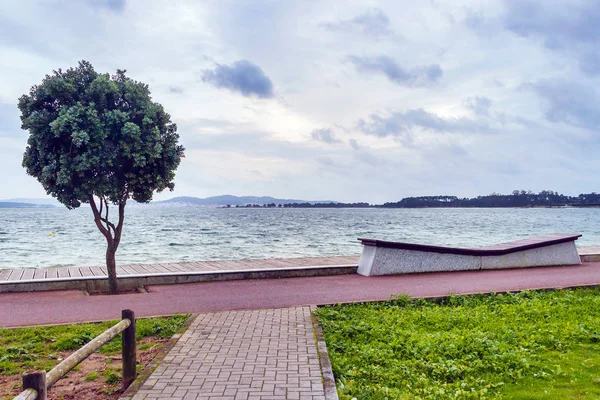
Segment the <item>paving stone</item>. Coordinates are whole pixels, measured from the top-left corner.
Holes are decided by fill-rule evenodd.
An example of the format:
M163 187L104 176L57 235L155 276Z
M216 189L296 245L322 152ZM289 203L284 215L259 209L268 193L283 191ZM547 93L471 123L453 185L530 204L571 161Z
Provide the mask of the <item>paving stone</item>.
M292 308L220 312L199 315L134 397L134 400L167 398L189 400L211 399L252 400L292 399L321 400L325 398L316 346L310 317L311 307L294 307Z

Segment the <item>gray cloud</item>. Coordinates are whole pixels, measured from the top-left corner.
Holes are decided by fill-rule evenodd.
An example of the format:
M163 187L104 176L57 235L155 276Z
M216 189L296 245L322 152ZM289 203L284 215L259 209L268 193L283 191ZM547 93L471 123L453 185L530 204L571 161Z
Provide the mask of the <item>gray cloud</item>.
M522 37L530 37L541 41L544 47L552 51L559 51L569 53L575 53L581 70L586 74L595 75L600 73L600 58L597 53L600 45L600 8L596 0L585 0L578 2L564 2L560 4L548 1L514 0L505 0L506 10L503 20L505 28Z
M213 70L204 70L202 80L219 88L224 88L239 92L245 96L255 96L261 98L272 98L274 95L273 85L271 80L260 67L246 60L241 60L233 63L231 66L218 64Z
M91 4L97 7L104 7L114 11L122 12L124 9L126 4L126 0L89 0Z
M383 164L389 163L387 162L389 161L377 156L371 152L365 151L359 151L355 153L355 158L361 162L362 162L372 167L377 167Z
M334 160L330 157L326 156L319 156L321 157L316 157L315 159L317 163L323 166L330 167L340 167L340 165Z
M369 57L363 57L352 55L347 57L348 61L352 63L359 72L372 72L384 74L387 78L396 83L403 86L412 87L424 86L439 81L443 74L441 67L436 64L426 66L422 66L407 70L398 65L393 59L387 56Z
M380 9L376 8L365 11L352 19L344 20L340 20L333 22L327 22L320 25L331 31L338 32L356 32L365 34L376 37L389 35L393 34L390 28L390 21L387 15Z
M372 114L369 120L360 120L357 125L360 130L367 134L382 137L390 136L395 137L408 143L412 142L412 130L418 128L443 133L471 133L490 132L490 127L486 124L475 120L462 117L460 118L453 118L443 117L420 108L418 109L413 109L402 112L394 112L388 115L383 116L376 114Z
M596 50L595 52L589 51L584 54L580 55L579 64L580 69L587 75L596 75L600 74L600 55Z
M486 20L481 12L471 9L467 9L466 12L465 24L470 28L481 33L485 33L487 26Z
M597 43L600 39L598 35L600 31L597 22L600 16L600 12L595 1L571 2L565 2L561 5L556 6L549 2L525 0L505 0L507 11L504 22L507 28L520 36L538 36L544 39L545 46L551 49L563 48L569 45L572 41L579 42Z
M349 143L352 148L352 149L356 151L361 149L362 147L357 140L353 139L351 139L350 138Z
M489 115L489 113L492 103L490 99L485 97L475 96L476 97L471 97L466 100L465 105L475 113L476 115L485 116Z
M594 130L600 128L600 114L598 111L598 105L600 102L600 95L590 86L585 86L569 81L561 79L547 79L525 85L525 87L533 90L539 97L543 99L546 105L545 115L546 119L552 122L560 122L576 126Z
M330 144L336 143L340 143L342 141L337 138L336 138L334 133L331 128L327 128L323 129L316 129L312 131L311 135L313 139L319 141Z
M184 93L184 89L182 87L178 86L171 85L168 90L169 90L170 93L180 94Z

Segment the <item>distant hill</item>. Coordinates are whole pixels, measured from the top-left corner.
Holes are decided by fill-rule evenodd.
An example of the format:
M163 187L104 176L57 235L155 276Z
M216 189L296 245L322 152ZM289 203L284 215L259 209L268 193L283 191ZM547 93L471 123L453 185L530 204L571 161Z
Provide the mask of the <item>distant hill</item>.
M48 197L46 198L12 198L0 200L0 202L5 202L22 203L40 205L46 205L59 206L62 204L54 198Z
M243 196L223 195L204 198L180 196L168 200L153 202L153 204L183 204L201 206L225 206L229 205L234 206L238 205L243 206L249 204L256 204L260 205L269 204L281 205L296 203L310 203L314 204L329 203L335 203L334 201L326 200L313 201L289 199L279 199L267 196Z
M0 201L0 208L54 208L54 206L49 204L37 204L18 202Z

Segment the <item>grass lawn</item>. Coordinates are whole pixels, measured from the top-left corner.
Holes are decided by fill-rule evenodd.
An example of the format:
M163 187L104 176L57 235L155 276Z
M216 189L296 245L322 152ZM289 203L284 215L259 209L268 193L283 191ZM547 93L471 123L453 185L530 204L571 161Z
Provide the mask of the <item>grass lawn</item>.
M319 308L316 313L323 328L341 400L366 399L600 399L600 289L581 289L499 295L453 296L440 303L401 297L382 303L342 305Z
M21 373L40 369L48 371L74 351L81 347L119 321L108 322L9 329L0 328L0 399L10 399L20 391ZM118 397L121 377L121 334L101 348L65 377L58 381L49 392L49 398L67 399L72 398L109 398ZM165 342L182 327L189 315L175 315L170 317L136 319L136 330L138 353L138 367L147 364Z

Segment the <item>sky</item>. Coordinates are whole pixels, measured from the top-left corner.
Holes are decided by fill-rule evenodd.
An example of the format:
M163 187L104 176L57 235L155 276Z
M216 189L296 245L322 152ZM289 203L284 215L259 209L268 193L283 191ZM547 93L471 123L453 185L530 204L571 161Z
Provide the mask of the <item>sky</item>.
M175 178L175 191L155 195L158 200L176 196L257 195L314 200L385 202L412 196L436 194L470 196L526 190L551 190L573 195L598 191L600 139L600 8L597 1L491 0L358 1L194 0L22 0L0 2L0 198L46 196L40 184L20 167L28 133L21 130L17 99L55 69L76 66L79 60L89 60L100 73L126 69L129 76L149 84L154 101L161 103L177 124L186 153Z

